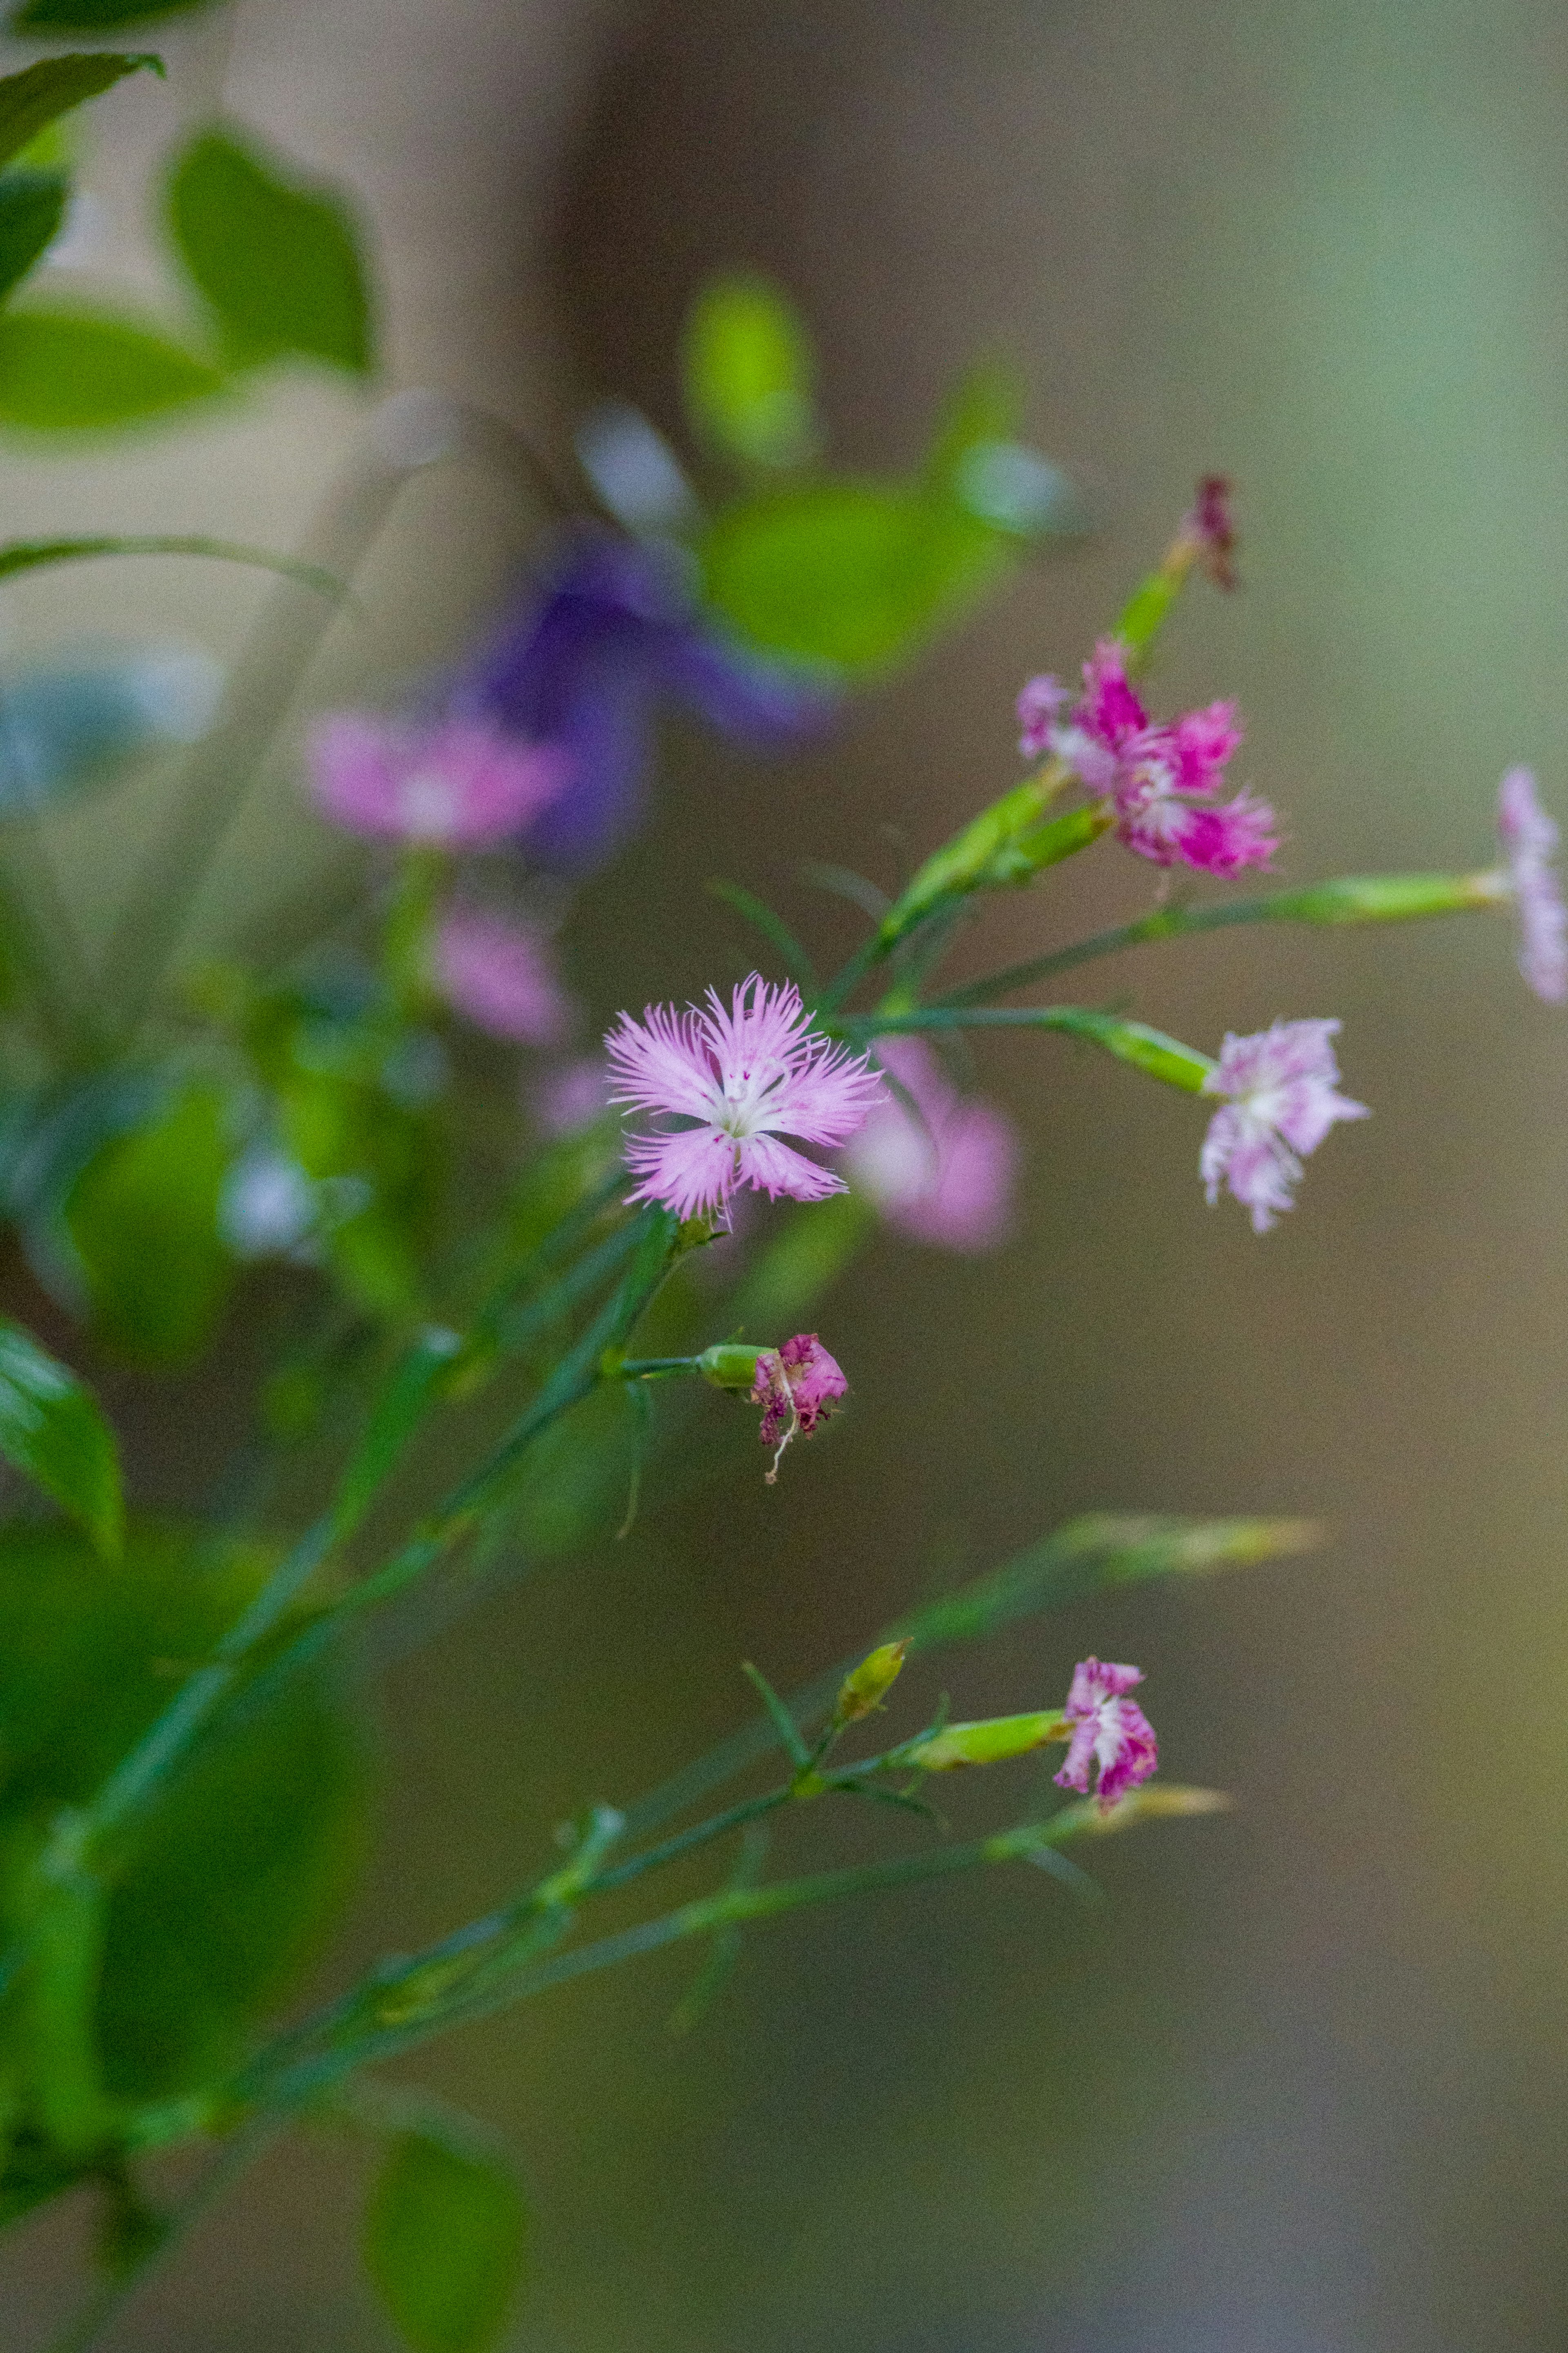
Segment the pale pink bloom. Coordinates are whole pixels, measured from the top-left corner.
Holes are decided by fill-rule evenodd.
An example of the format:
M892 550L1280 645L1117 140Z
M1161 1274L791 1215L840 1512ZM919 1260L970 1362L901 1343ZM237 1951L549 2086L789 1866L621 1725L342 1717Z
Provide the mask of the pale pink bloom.
M768 1484L774 1482L784 1451L795 1437L809 1438L848 1388L839 1365L814 1335L795 1335L776 1351L767 1350L759 1355L751 1401L763 1408L759 1434L763 1444L775 1448L773 1463L765 1476Z
M1139 1705L1125 1695L1144 1678L1135 1666L1101 1662L1091 1657L1077 1664L1064 1711L1073 1726L1065 1764L1054 1778L1058 1785L1089 1794L1091 1768L1098 1767L1098 1798L1102 1810L1109 1810L1122 1795L1152 1777L1158 1765L1156 1736Z
M430 726L365 713L343 711L319 721L309 743L313 794L319 807L333 822L358 833L459 849L497 843L509 838L561 793L573 773L570 758L553 746L525 743L486 721L451 719Z
M1519 967L1529 987L1542 999L1557 1003L1568 997L1568 910L1564 906L1560 881L1552 861L1559 841L1559 828L1539 805L1532 771L1518 765L1502 776L1499 802L1499 829L1506 860L1508 884L1518 911L1521 928Z
M452 1008L490 1035L535 1045L558 1043L570 1029L574 1008L552 967L542 936L493 913L457 908L443 918L436 934L432 956L436 986Z
M710 988L706 1008L647 1008L640 1023L625 1014L605 1040L615 1081L611 1102L688 1120L691 1125L628 1138L626 1158L640 1182L628 1199L661 1201L683 1219L722 1209L741 1184L807 1201L846 1189L842 1179L776 1140L784 1133L820 1145L837 1146L858 1130L881 1094L881 1082L867 1060L812 1030L794 985L772 988L756 973L733 992L729 1011Z
M1243 739L1235 704L1221 701L1163 724L1152 722L1126 675L1123 649L1115 639L1105 639L1084 669L1084 694L1067 722L1049 724L1047 741L1091 794L1112 801L1118 835L1126 846L1163 868L1180 862L1217 877L1227 877L1248 866L1266 866L1278 844L1274 814L1268 805L1245 792L1227 802L1216 802L1226 765Z
M1024 758L1037 758L1050 748L1053 730L1062 705L1070 699L1070 691L1053 676L1047 674L1029 680L1018 695L1016 708L1020 727L1019 752Z
M916 1109L887 1097L870 1113L863 1129L842 1155L841 1164L854 1187L866 1193L890 1224L916 1240L960 1251L978 1252L997 1245L1006 1228L1018 1153L1016 1133L1004 1113L985 1101L959 1095L932 1050L919 1037L896 1035L878 1040L876 1051L888 1071L903 1087Z
M1266 1031L1243 1037L1226 1033L1218 1064L1204 1080L1204 1092L1229 1098L1212 1119L1202 1148L1200 1170L1210 1206L1215 1203L1222 1182L1249 1211L1255 1232L1263 1233L1293 1204L1293 1187L1302 1175L1301 1158L1314 1151L1337 1122L1369 1116L1368 1108L1336 1092L1340 1071L1331 1040L1342 1026L1336 1018L1277 1021Z
M1226 590L1236 587L1236 575L1232 561L1237 537L1230 502L1231 484L1227 477L1215 474L1200 478L1195 505L1184 522L1183 535L1196 545L1200 561L1216 586Z

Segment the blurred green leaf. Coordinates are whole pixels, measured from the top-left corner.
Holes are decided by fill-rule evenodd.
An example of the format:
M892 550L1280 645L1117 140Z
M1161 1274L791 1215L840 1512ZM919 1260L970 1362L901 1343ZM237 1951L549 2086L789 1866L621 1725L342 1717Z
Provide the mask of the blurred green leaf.
M232 1155L226 1096L216 1087L200 1084L176 1096L153 1123L110 1141L89 1162L68 1197L66 1223L82 1265L94 1328L106 1345L135 1362L164 1366L187 1360L200 1350L218 1319L233 1280L233 1263L218 1232L219 1193Z
M797 464L813 452L818 437L812 398L813 364L809 339L797 313L775 287L757 276L735 276L713 280L696 299L687 322L684 356L686 400L694 427L725 454L747 465L783 467Z
M171 341L141 326L87 311L63 308L14 310L0 317L0 426L33 432L103 431L158 417L214 396L225 389L221 373Z
M215 4L215 0L26 0L11 16L7 29L14 34L47 37L92 37L165 17L188 14Z
M85 101L101 94L130 75L146 68L162 77L163 63L153 55L95 52L72 54L44 60L0 80L0 167L11 162L52 121Z
M256 2021L283 1995L329 1933L363 1856L365 1780L362 1736L331 1672L321 1666L239 1699L164 1793L115 1870L107 1913L96 2014L98 2058L109 2095L133 2101L179 2096L233 2063ZM15 1525L0 1531L0 1842L2 1902L10 1911L23 1867L62 1807L83 1803L166 1705L182 1676L205 1660L275 1565L271 1552L167 1526L132 1523L122 1563L108 1567L71 1527ZM23 2043L24 2020L0 2012L0 2061L26 2075L37 2055Z
M40 259L61 228L69 192L68 179L58 173L16 170L0 175L0 300L5 300Z
M218 131L199 132L174 163L168 191L170 227L183 261L214 312L229 358L251 365L289 353L316 357L355 375L368 373L373 364L370 300L358 232L338 195L291 178L286 165Z
M464 2146L452 2137L410 2131L398 2136L377 2181L367 2213L364 2239L365 2265L394 2321L415 2353L488 2353L504 2329L522 2276L527 2220L517 2182L509 2169L478 2144Z
M39 1485L84 1526L102 1555L119 1554L123 1542L123 1509L116 1439L89 1388L17 1324L0 1317L0 1455Z
M332 1506L336 1540L341 1541L354 1527L401 1455L408 1440L438 1398L443 1378L450 1370L462 1345L459 1335L446 1327L431 1326L421 1333L379 1395L358 1449L341 1481Z
M66 563L106 556L174 555L226 561L267 569L295 580L335 600L349 595L343 583L325 569L238 543L199 535L174 534L106 535L0 543L0 579Z

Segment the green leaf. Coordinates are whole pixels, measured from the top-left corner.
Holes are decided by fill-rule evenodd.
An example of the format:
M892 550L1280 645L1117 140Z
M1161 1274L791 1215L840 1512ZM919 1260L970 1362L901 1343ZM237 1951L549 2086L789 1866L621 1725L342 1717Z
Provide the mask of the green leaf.
M186 1361L200 1351L222 1312L233 1278L233 1263L220 1238L217 1221L219 1193L231 1158L226 1099L216 1087L202 1084L177 1095L149 1125L112 1140L89 1161L69 1195L65 1221L82 1266L95 1330L105 1345L134 1362L163 1366Z
M68 181L61 173L16 170L0 176L0 300L5 300L41 259L61 227L69 193Z
M94 37L132 26L141 26L160 18L194 13L196 9L215 5L215 0L25 0L10 17L8 28L13 34L55 37Z
M89 1390L20 1325L0 1317L0 1455L32 1479L85 1527L101 1554L112 1556L121 1551L123 1539L123 1507L115 1437Z
M223 375L177 344L139 325L83 310L37 307L0 315L0 426L31 432L103 431L163 416L212 397L226 388Z
M83 102L105 92L124 78L144 68L163 76L163 62L150 54L77 53L41 61L0 81L0 167L11 162L48 124Z
M811 455L818 438L812 399L812 355L808 337L797 313L774 286L755 276L734 276L713 280L696 299L687 322L684 356L686 403L694 426L723 453L745 464L785 468Z
M500 2339L521 2280L527 2219L517 2183L509 2170L478 2145L460 2146L454 2137L408 2131L397 2138L376 2184L367 2214L363 2248L366 2268L395 2324L415 2353L484 2353Z
M263 568L279 574L337 601L350 595L346 586L328 570L242 544L199 535L141 534L93 536L0 543L0 579L60 564L105 556L174 555L225 561Z
M358 1450L342 1476L332 1507L336 1541L341 1541L353 1530L395 1465L411 1436L438 1398L443 1380L463 1345L458 1334L440 1326L426 1327L405 1356L377 1399Z
M286 164L217 131L206 131L191 141L174 166L168 189L169 224L181 259L215 314L228 355L238 364L257 364L290 353L317 358L353 374L366 375L374 364L370 301L359 237L350 215L336 194L292 178Z

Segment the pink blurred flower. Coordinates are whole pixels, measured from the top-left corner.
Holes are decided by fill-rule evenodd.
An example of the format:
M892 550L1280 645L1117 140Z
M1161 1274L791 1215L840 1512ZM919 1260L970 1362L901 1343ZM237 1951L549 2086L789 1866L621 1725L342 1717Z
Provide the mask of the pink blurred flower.
M552 965L542 937L496 914L456 908L441 920L433 948L434 978L441 994L457 1011L490 1035L535 1045L555 1044L569 1031L574 1008Z
M555 747L527 744L487 722L456 719L432 726L386 719L372 713L346 712L327 715L313 729L309 745L313 797L331 820L356 833L461 849L504 840L561 793L572 773L571 760Z
M1052 733L1062 705L1070 700L1070 691L1055 678L1047 673L1029 680L1017 697L1016 712L1020 726L1019 752L1026 758L1036 758L1046 753L1051 747Z
M901 1103L884 1097L842 1156L841 1165L854 1186L867 1194L889 1224L917 1240L963 1252L984 1251L1001 1241L1006 1226L1018 1154L1016 1133L1004 1113L985 1101L960 1096L932 1050L918 1037L894 1035L877 1041L878 1057L912 1099L918 1118Z
M545 1072L532 1091L530 1101L536 1124L547 1136L560 1137L580 1133L608 1113L610 1073L602 1056L594 1055L558 1065Z
M1568 917L1558 876L1551 861L1559 843L1559 828L1539 805L1532 771L1517 765L1502 776L1499 800L1499 828L1506 862L1508 887L1517 907L1521 928L1519 969L1531 989L1546 1001L1560 1002L1568 997Z
M1223 1183L1249 1211L1256 1233L1272 1228L1278 1213L1293 1207L1293 1187L1302 1175L1301 1160L1320 1145L1336 1122L1369 1116L1368 1108L1336 1092L1340 1073L1331 1040L1342 1026L1336 1018L1277 1021L1264 1033L1226 1037L1218 1064L1204 1081L1204 1092L1229 1098L1211 1121L1201 1153L1200 1172L1212 1207Z
M1074 1725L1065 1763L1054 1778L1058 1785L1089 1794L1091 1768L1098 1767L1098 1797L1101 1809L1108 1810L1121 1796L1151 1777L1158 1766L1156 1736L1139 1705L1125 1695L1144 1678L1133 1666L1101 1662L1091 1657L1077 1664L1064 1712Z
M765 1476L768 1484L775 1482L782 1453L795 1437L810 1438L835 1404L847 1393L847 1384L840 1366L814 1334L795 1335L775 1351L763 1351L758 1358L751 1401L763 1408L759 1434L763 1445L775 1448L773 1463Z
M1183 535L1194 544L1198 557L1215 585L1227 591L1235 588L1237 582L1232 560L1237 538L1231 505L1231 482L1225 475L1212 474L1200 479L1195 504L1184 522Z
M605 1040L615 1081L611 1102L689 1120L690 1126L628 1138L626 1158L639 1182L629 1200L659 1200L683 1219L722 1208L740 1184L808 1201L845 1189L843 1180L775 1139L785 1133L821 1145L839 1145L858 1130L881 1094L880 1081L867 1060L812 1030L795 987L770 987L755 974L733 992L729 1011L710 988L706 1008L648 1008L641 1023L625 1014Z
M1180 862L1223 879L1248 866L1266 866L1277 846L1274 814L1268 805L1245 792L1227 802L1215 803L1226 765L1243 738L1234 702L1218 702L1167 723L1152 723L1126 675L1123 650L1115 639L1104 639L1084 669L1084 693L1067 723L1048 723L1047 740L1090 793L1112 801L1118 835L1126 846L1163 868ZM1039 680L1029 688L1042 712L1050 681Z

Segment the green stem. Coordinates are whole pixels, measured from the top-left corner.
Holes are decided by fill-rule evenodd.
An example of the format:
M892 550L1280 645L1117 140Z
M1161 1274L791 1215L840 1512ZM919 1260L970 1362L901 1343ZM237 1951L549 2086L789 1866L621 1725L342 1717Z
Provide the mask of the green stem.
M938 1006L887 1015L872 1013L839 1024L841 1033L861 1042L886 1034L979 1028L1017 1028L1052 1030L1078 1037L1188 1092L1199 1092L1215 1066L1212 1059L1146 1025L1121 1019L1092 1008L1075 1007L1014 1008L966 1008Z

